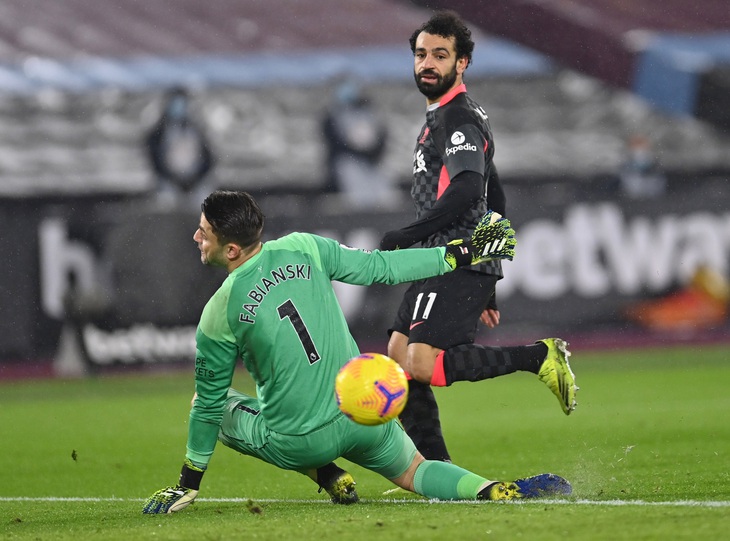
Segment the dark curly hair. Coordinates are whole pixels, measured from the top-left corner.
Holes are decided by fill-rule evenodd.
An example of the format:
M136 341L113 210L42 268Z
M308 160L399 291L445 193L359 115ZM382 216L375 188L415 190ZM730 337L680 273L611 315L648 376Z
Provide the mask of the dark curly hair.
M416 30L414 31L409 40L411 51L415 54L416 41L419 34L423 32L447 38L455 37L456 59L466 57L467 61L467 68L471 62L474 46L474 42L471 37L471 32L464 23L456 12L449 10L443 10L435 13L429 20Z

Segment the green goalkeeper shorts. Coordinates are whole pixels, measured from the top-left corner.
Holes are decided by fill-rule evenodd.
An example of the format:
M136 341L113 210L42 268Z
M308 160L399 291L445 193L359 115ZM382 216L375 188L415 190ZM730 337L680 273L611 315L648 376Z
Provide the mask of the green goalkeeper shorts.
M302 472L323 466L341 457L391 479L397 478L405 472L412 462L416 454L416 447L398 422L392 421L382 425L370 426L359 425L342 414L307 434L299 435L286 435L271 431L261 413L258 399L243 394L231 389L226 400L224 415L218 439L226 446L246 455L252 456L284 469Z

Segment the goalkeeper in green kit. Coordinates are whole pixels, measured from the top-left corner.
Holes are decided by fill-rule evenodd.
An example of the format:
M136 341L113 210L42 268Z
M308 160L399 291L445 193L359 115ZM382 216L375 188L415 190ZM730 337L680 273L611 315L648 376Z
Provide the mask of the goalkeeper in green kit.
M230 273L204 308L196 333L195 394L190 414L187 450L178 483L153 494L144 504L144 513L171 513L185 508L197 498L201 481L217 442L279 467L308 475L339 504L358 501L352 476L332 463L340 456L384 476L401 488L435 499L499 500L570 493L570 483L556 475L543 474L511 482L490 480L450 463L425 460L396 420L372 428L356 424L339 411L334 395L335 375L346 362L360 353L351 335L331 284L333 280L359 285L378 283L393 284L422 279L486 260L512 258L516 241L509 221L491 213L486 214L470 239L457 239L448 246L387 252L357 250L316 235L297 232L262 244L264 216L253 198L245 192L216 191L203 201L199 226L194 235L204 264L223 267ZM239 356L256 384L257 399L229 388Z

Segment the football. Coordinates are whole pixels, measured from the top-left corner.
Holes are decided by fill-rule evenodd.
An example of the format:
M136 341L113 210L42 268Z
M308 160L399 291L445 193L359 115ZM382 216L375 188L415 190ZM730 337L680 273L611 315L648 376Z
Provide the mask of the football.
M343 413L355 422L365 425L377 425L385 423L397 417L405 406L408 395L408 382L405 372L395 361L384 355L376 353L364 353L350 360L340 369L335 382L335 393L338 406Z

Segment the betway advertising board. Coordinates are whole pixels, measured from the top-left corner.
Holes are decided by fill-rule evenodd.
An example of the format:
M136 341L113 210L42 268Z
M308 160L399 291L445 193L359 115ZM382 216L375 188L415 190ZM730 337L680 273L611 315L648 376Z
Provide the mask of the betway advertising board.
M221 270L202 266L192 236L200 218L196 211L162 211L136 203L108 203L88 201L71 205L0 205L6 225L1 234L7 251L0 264L3 276L0 327L0 363L29 359L51 359L57 354L61 335L71 329L92 366L177 362L194 358L194 329L204 304L226 276ZM630 304L659 295L688 282L700 266L710 267L727 277L730 260L730 193L722 182L696 190L689 189L650 201L606 200L577 196L551 203L526 191L510 194L509 215L517 232L518 242L516 260L504 264L505 278L498 283L497 297L502 316L501 333L538 337L549 334L629 325L624 314ZM283 215L267 214L267 239L295 231L308 231L335 238L350 246L373 250L385 231L407 224L411 214L367 212L320 213L293 212ZM362 346L384 347L389 326L406 286L350 286L336 283L336 291L355 336Z

